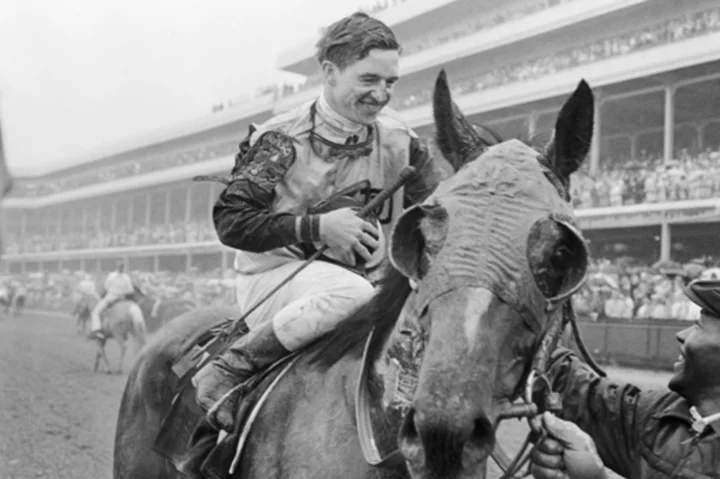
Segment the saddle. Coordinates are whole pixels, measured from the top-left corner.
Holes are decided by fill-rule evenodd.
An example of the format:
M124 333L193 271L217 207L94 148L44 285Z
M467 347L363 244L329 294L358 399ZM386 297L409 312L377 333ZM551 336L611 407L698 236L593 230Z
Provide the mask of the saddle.
M197 351L205 351L205 355L213 356L223 352L236 340L248 332L247 324L242 323L238 334L230 339L224 337L221 330L210 331L199 338L173 366L173 370L179 379L178 392L174 398L169 411L163 420L154 445L154 451L166 458L180 472L192 478L226 479L232 476L231 471L240 463L242 447L259 408L276 383L297 359L297 353L287 356L251 378L244 384L243 389L247 390L238 404L233 431L228 434L218 429L208 422L205 413L196 402L196 390L189 379L204 365L205 361L197 356Z

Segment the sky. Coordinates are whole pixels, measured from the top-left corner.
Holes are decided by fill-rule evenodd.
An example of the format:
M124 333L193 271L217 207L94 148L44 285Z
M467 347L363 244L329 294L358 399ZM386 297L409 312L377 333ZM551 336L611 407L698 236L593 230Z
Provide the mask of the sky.
M1 0L0 5L0 115L6 156L11 175L36 176L86 161L105 146L210 115L212 105L253 91L258 86L294 78L276 71L277 54L296 44L316 36L318 29L372 2L367 0L128 0Z

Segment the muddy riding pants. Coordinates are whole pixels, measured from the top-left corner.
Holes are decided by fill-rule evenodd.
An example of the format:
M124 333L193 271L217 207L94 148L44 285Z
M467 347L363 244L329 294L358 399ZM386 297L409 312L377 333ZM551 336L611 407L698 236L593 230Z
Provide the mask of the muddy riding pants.
M96 306L93 310L91 314L91 331L96 331L102 329L102 324L100 316L104 311L110 303L120 298L122 296L108 293L98 302Z
M341 267L327 262L315 261L302 271L266 301L246 319L249 328L256 331L271 320L277 337L289 351L294 351L308 344L332 329L341 321L370 299L374 293L374 288L365 278ZM241 311L246 311L299 267L303 262L295 261L265 272L249 275L239 275L236 281L237 289L237 301Z

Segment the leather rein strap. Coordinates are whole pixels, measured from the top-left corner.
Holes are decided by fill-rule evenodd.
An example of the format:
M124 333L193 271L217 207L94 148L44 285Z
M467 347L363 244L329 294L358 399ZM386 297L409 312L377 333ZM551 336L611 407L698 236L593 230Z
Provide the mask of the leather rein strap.
M542 425L540 414L543 412L533 400L533 395L536 391L536 386L541 383L546 409L556 414L562 413L562 397L552 389L552 382L547 376L550 357L557 346L568 323L571 325L571 330L581 356L598 375L605 377L606 373L602 370L589 353L581 337L572 303L568 300L563 304L562 317L552 316L549 327L541 339L540 346L533 360L532 366L526 382L522 397L523 404L509 404L499 416L495 427L503 420L513 418L526 418L531 431L526 438L522 447L512 461L509 456L498 443L495 447L492 456L498 466L504 472L500 479L516 479L529 476L529 471L524 474L520 474L522 469L529 463L531 457L539 442L546 437L547 433Z

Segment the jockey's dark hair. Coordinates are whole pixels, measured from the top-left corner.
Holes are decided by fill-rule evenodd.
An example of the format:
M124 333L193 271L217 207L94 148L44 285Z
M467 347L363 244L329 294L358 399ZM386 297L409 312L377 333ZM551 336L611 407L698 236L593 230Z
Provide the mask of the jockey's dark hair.
M317 57L320 64L327 60L331 62L343 70L353 63L363 59L374 49L389 50L400 50L400 46L393 32L387 25L363 12L356 12L330 25L316 45L318 50Z

